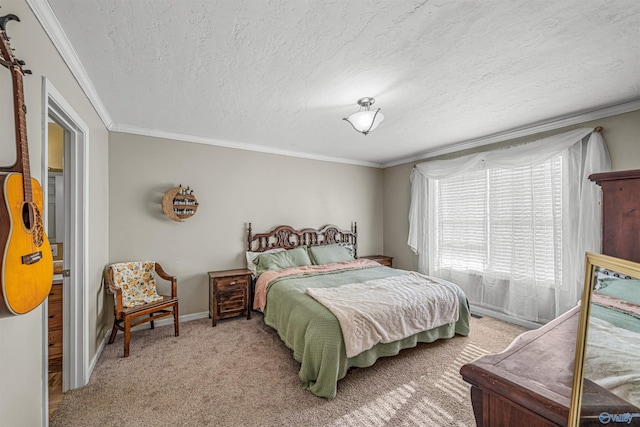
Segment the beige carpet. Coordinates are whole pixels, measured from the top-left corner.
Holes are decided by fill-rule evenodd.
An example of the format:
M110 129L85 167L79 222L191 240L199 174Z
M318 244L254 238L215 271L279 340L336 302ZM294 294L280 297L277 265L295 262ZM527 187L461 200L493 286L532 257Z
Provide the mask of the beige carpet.
M131 357L123 358L123 337L120 332L114 344L106 346L86 387L68 392L50 422L51 426L203 426L474 426L468 386L459 375L460 366L484 354L502 351L524 329L492 318L472 319L472 335L406 349L397 356L378 360L374 366L355 370L338 383L338 396L331 400L316 397L302 388L298 375L299 366L275 332L264 324L261 314L255 314L251 320L241 318L221 320L214 329L208 319L181 323L181 336L174 338L172 325L133 332L131 343Z

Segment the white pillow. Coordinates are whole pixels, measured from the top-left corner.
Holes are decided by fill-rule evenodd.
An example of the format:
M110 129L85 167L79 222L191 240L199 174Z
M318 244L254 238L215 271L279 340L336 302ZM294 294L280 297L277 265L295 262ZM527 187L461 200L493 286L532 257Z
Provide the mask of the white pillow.
M274 253L281 252L285 250L284 248L276 248L261 252L256 252L246 251L247 268L252 272L253 277L256 277L257 273L256 269L257 267L255 263L253 262L256 257L263 254Z

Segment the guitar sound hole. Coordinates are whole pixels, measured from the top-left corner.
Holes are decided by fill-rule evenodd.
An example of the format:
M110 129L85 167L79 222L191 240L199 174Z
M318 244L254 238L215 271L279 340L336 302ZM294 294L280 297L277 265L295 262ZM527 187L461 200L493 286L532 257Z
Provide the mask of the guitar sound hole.
M24 225L26 229L30 231L33 229L35 221L34 220L35 216L32 204L24 202L22 206L22 220Z

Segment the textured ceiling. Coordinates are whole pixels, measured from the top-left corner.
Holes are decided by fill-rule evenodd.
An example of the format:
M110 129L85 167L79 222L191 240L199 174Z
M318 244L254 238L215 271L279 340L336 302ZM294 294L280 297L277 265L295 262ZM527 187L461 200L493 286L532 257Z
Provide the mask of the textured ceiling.
M47 0L105 110L113 130L192 137L199 142L371 164L390 164L460 143L640 99L640 2L635 0L446 1L388 0L321 1L317 0L182 0ZM357 110L357 99L367 96L374 97L386 120L370 135L357 134L342 118Z

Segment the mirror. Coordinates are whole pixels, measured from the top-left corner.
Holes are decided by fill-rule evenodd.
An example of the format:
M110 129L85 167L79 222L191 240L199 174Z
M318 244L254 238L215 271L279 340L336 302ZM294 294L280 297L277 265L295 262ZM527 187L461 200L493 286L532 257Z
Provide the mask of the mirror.
M48 140L48 153L47 157L48 165L47 194L47 236L50 242L54 261L54 272L58 273L62 269L64 234L65 215L64 182L64 168L65 146L69 137L69 132L59 124L50 118L48 122L47 136Z
M64 191L63 174L62 170L56 170L49 167L48 176L48 209L47 236L52 244L62 240L64 220L64 215L62 211L64 198Z
M573 387L568 426L640 425L640 264L606 255L587 253L584 291L582 298L575 357Z

